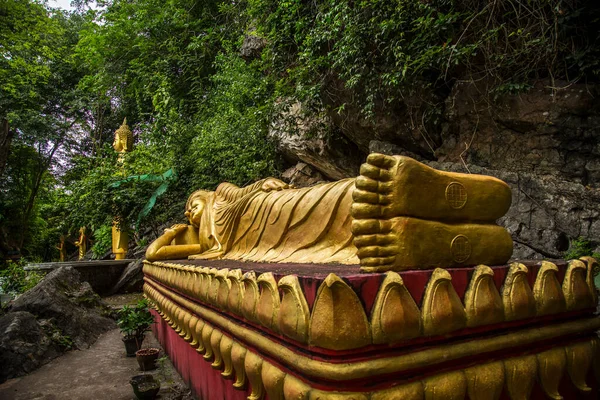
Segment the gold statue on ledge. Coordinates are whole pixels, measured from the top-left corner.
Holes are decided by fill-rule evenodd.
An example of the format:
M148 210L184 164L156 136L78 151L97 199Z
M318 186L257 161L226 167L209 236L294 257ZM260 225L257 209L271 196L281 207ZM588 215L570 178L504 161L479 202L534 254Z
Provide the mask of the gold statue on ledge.
M87 251L87 237L85 233L86 229L86 227L81 227L79 231L80 235L77 241L73 242L78 248L78 254L79 252L78 260L83 260Z
M112 252L115 256L115 260L121 260L125 259L128 251L128 247L129 237L128 232L124 229L126 228L119 225L119 219L115 218L112 224Z
M55 247L59 250L59 261L61 262L65 262L67 257L66 246L65 240L65 236L61 234L59 245Z
M495 224L495 220L503 216L511 205L511 190L504 182L493 177L438 171L407 157L371 154L362 166L359 177L294 190L278 179L268 178L243 188L224 182L214 192L201 190L194 192L187 201L185 214L191 225L178 224L168 229L148 247L146 257L149 261L181 258L210 259L217 258L259 262L360 264L362 271L367 272L475 265L479 264L496 265L505 263L512 254L512 238L505 229Z

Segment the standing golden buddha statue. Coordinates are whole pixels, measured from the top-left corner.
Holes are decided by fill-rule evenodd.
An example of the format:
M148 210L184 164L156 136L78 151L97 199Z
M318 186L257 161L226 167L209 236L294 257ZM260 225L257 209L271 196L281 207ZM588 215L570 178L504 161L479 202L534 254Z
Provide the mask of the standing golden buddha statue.
M438 171L407 157L371 154L362 166L360 177L295 190L278 179L268 178L243 188L224 182L213 192L200 190L193 193L187 201L185 214L191 225L179 224L169 228L148 247L146 255L148 260L192 258L208 259L213 258L260 262L360 264L363 272L486 264L495 265L504 263L511 257L513 244L510 234L494 222L506 213L511 203L511 190L505 183L493 177Z
M87 251L87 237L85 231L86 231L86 227L85 226L80 228L79 232L79 236L78 240L73 243L78 247L78 260L83 260Z
M123 229L124 225L124 221L120 221L119 217L114 217L112 225L112 250L116 260L120 260L125 259L128 249L128 245L129 239L127 231ZM123 163L125 158L124 154L133 151L133 134L127 124L126 117L121 126L115 131L113 147L118 154L118 161L121 166Z
M65 262L66 258L66 246L65 239L64 235L61 235L59 244L57 247L57 248L59 251L59 261L61 262Z

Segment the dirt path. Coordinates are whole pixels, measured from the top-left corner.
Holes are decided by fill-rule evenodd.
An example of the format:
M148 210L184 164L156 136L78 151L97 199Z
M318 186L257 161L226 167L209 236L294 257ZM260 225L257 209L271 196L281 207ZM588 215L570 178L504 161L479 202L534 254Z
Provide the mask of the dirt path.
M9 380L0 386L0 400L82 400L86 399L105 400L127 400L136 399L128 380L133 376L141 374L135 357L129 358L125 356L125 351L119 330L115 329L104 334L87 350L69 352L26 376ZM161 381L161 389L158 399L192 399L187 388L166 357L160 359L158 370L147 372L157 375ZM161 347L150 331L146 336L143 347ZM161 350L161 356L165 354Z

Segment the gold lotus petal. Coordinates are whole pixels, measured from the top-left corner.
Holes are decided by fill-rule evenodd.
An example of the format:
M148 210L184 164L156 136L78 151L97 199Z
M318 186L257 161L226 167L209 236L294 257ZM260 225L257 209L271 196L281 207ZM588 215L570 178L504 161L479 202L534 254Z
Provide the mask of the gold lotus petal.
M263 384L267 395L270 400L285 400L283 388L286 374L278 368L268 362L264 361L262 367L261 375Z
M595 307L594 299L586 280L587 267L581 260L571 260L568 264L567 270L563 281L562 288L566 304L567 310L572 311Z
M451 282L451 276L448 271L436 267L427 285L424 295L422 310L423 329L425 336L431 336L440 335L466 327L466 314L462 304Z
M260 400L264 395L264 388L261 375L263 362L263 359L255 353L248 351L245 358L245 365L244 363L247 378L250 383L251 389L251 393L248 397L248 400Z
M586 281L587 283L593 298L593 304L597 304L598 300L598 294L597 289L594 282L595 273L600 269L597 260L592 257L585 256L580 258L580 260L584 261L587 265Z
M400 385L392 388L376 392L371 394L371 400L422 400L424 397L424 390L422 381L418 381L412 383Z
M215 304L219 306L221 309L226 310L228 309L228 303L227 298L228 300L229 291L231 287L231 283L228 278L229 270L230 269L224 268L220 269L216 275L216 277L219 282L218 290L217 291L215 300Z
M211 344L211 336L213 332L214 328L210 325L206 323L205 324L202 331L202 341L204 345L205 349L205 354L204 352L203 358L206 360L210 360L213 356L213 350Z
M205 350L204 344L202 338L202 331L205 323L202 319L198 319L196 326L195 326L193 335L195 338L197 343L196 350L198 352L202 354L206 351Z
M243 275L242 280L243 285L244 283L244 295L241 306L243 315L250 321L258 322L256 314L256 306L258 301L259 295L259 291L258 286L255 275L254 271L249 271Z
M217 329L214 329L211 335L210 340L210 345L213 351L214 359L210 366L215 369L222 369L224 365L223 366L223 361L222 356L220 350L220 345L223 335L221 331Z
M257 279L257 283L260 289L260 293L257 305L257 317L261 324L275 332L279 331L278 323L278 318L280 302L278 287L276 282L272 273L268 272L260 275Z
M248 350L237 342L233 341L231 352L232 363L235 373L235 381L233 384L233 388L240 390L244 390L246 385L245 362L246 355Z
M529 318L535 316L536 308L535 299L531 288L528 282L527 277L528 269L523 264L517 263L512 263L506 276L502 290L502 298L504 310L504 314L507 321L510 321Z
M538 366L537 360L535 356L525 356L521 357L511 358L503 361L505 374L505 378L508 394L511 400L528 400L534 385Z
M230 270L228 276L230 283L230 288L227 301L228 306L230 311L238 315L242 315L241 307L241 303L244 296L244 286L241 281L242 275L240 268L235 270Z
M504 316L502 300L497 290L493 279L494 273L490 267L484 265L480 265L475 268L465 295L465 307L467 318L467 327L474 327L498 323L504 321Z
M589 341L585 341L565 346L567 363L567 370L572 381L576 388L583 392L591 392L591 388L586 383L586 378L592 363L593 350L592 345Z
M309 343L314 346L336 350L352 349L362 347L371 343L370 328L363 306L355 292L340 278L331 272L320 286L317 293L311 316Z
M463 371L455 371L443 374L442 374L427 378L423 381L424 387L424 400L463 400L465 397L467 388L466 379Z
M216 275L219 270L215 268L209 268L209 275L211 278L210 285L207 293L207 297L206 302L212 305L217 305L216 300L217 295L219 290L220 282Z
M195 330L195 328L198 322L198 318L194 315L192 314L190 319L188 322L188 330L187 328L188 335L184 339L189 342L190 342L190 346L194 347L195 349L197 346L197 340Z
M540 316L560 313L566 311L566 305L561 286L556 275L558 269L556 265L547 261L543 261L537 275L533 290L534 297L536 301L536 315Z
M504 381L504 367L501 361L497 362L471 367L464 370L467 382L467 392L469 400L496 400L500 398L503 389Z
M233 379L234 375L231 353L232 348L233 344L233 340L229 337L223 334L220 344L220 350L221 356L223 360L223 372L220 374L226 379Z
M309 330L310 316L308 305L296 275L287 275L278 281L278 286L283 293L279 309L279 330L282 334L302 343L307 343Z
M550 398L558 400L563 398L558 391L558 387L565 371L566 365L566 357L564 348L559 347L540 353L536 355L538 361L539 381L544 391Z
M304 400L308 398L309 393L311 389L308 385L296 377L289 374L287 374L284 380L283 391L284 389L284 396L286 400Z
M371 323L373 338L373 342L377 344L384 343L391 343L420 336L421 328L421 323L420 312L414 300L406 288L400 275L395 272L387 272L386 277L381 285L376 298L371 316Z

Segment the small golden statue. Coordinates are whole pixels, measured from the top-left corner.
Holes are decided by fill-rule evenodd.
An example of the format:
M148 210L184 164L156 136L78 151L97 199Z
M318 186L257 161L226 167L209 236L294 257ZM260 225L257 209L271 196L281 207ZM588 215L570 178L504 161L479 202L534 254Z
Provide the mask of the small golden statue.
M66 248L65 239L64 235L61 235L60 238L60 242L57 248L59 251L59 261L61 262L65 262L66 258Z
M115 256L115 260L121 260L125 259L126 254L128 250L128 243L129 239L128 232L120 228L118 219L114 218L112 226L112 251Z
M185 214L191 225L178 224L169 228L148 247L146 257L149 261L186 258L211 259L216 258L260 262L360 264L363 272L416 269L484 264L489 265L503 264L511 257L513 244L509 233L494 222L506 213L511 203L511 189L503 182L493 177L438 171L407 157L370 154L358 177L294 190L278 179L268 178L243 188L224 182L214 192L201 190L192 193L187 202Z
M120 156L124 153L131 152L133 148L133 136L132 132L128 126L125 118L121 126L115 131L115 135L114 139L113 146L116 152L120 154Z
M79 232L80 234L78 240L73 243L78 247L78 251L79 255L78 260L83 260L87 251L87 237L85 233L86 229L86 227L85 226L80 228Z
M127 124L126 117L121 125L115 132L115 136L113 144L113 147L118 154L118 163L122 166L124 159L124 154L133 150L133 134ZM127 231L119 229L120 223L119 218L114 218L112 226L112 250L116 260L120 260L125 259L125 256L128 250L128 241L129 239Z

